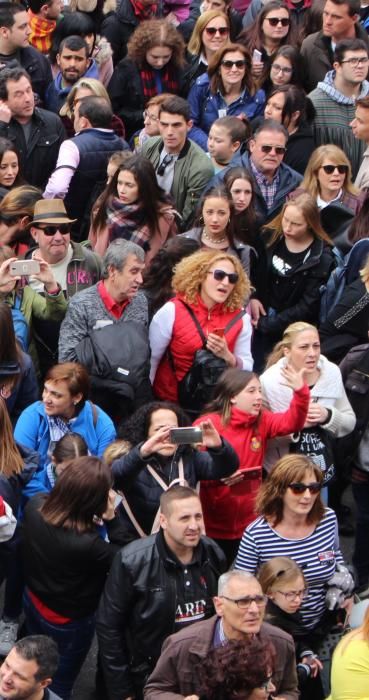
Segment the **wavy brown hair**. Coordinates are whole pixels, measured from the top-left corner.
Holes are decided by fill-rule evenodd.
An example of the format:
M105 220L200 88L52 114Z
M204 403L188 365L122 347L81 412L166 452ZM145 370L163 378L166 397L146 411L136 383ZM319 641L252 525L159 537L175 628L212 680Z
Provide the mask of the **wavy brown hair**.
M250 296L250 282L238 258L230 254L219 251L211 251L201 250L180 261L176 267L172 284L174 292L181 295L189 304L195 304L202 285L211 266L215 263L223 260L227 260L232 263L239 278L228 298L224 301L223 306L230 311L234 311L243 307L245 303L245 299Z
M219 10L209 10L200 15L200 16L197 20L187 47L189 53L196 56L200 54L203 48L202 35L207 25L214 19L219 17L223 19L228 27L230 28L228 16L223 12Z
M152 19L141 22L137 27L131 37L127 45L127 56L137 64L141 70L146 64L146 52L155 47L162 46L166 47L172 51L172 55L169 64L176 68L181 68L184 64L185 45L181 35L172 24L163 19Z
M313 472L316 482L323 484L323 476L320 467L303 455L297 454L288 454L278 460L272 469L267 478L262 484L257 496L255 506L258 514L263 516L266 520L270 521L273 527L279 524L283 519L283 497L290 483L299 482L306 477L307 472ZM319 494L318 494L310 511L306 516L306 522L310 524L317 524L323 519L324 513L324 505Z
M251 56L248 50L240 43L227 43L215 53L209 62L208 71L211 93L215 94L219 91L224 94L224 88L220 72L221 64L227 53L238 51L243 55L245 62L245 73L241 85L242 90L246 89L249 93L251 95L255 94L256 90L255 82L252 76L252 65Z

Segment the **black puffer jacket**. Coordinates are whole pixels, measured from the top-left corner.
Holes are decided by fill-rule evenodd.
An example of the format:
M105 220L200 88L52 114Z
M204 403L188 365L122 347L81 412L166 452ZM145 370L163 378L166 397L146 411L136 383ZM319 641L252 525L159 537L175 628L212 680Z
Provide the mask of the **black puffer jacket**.
M123 490L133 514L145 532L149 535L159 506L159 502L163 489L147 469L148 463L167 485L179 477L178 468L178 463L181 456L183 461L184 477L190 487L194 488L198 481L224 478L233 473L239 466L238 457L229 443L223 439L223 444L221 448L204 451L198 451L191 448L180 447L173 458L164 467L155 456L148 460L142 459L140 455L141 444L136 446L127 454L113 462L112 468L115 488ZM120 515L130 528L137 535L130 521L122 507Z
M13 118L7 123L0 121L0 136L8 139L15 144L17 153L19 154L21 171L28 184L44 189L52 172L55 168L60 146L65 138L65 132L62 122L58 116L44 109L35 108L31 124L31 132L28 142L26 143L22 126Z
M163 642L175 630L177 568L178 564L163 545L163 537L161 532L130 544L122 549L115 558L106 584L97 615L97 631L100 649L110 700L120 700L135 695L135 672L139 683L154 667L160 655ZM219 547L209 538L202 536L199 553L202 581L209 597L216 595L218 578L226 569L225 557ZM210 617L213 611L209 610L205 617Z
M113 61L115 65L127 54L127 43L135 29L139 23L139 19L135 14L133 6L130 0L121 0L117 10L107 14L101 25L101 34L107 38L113 51Z

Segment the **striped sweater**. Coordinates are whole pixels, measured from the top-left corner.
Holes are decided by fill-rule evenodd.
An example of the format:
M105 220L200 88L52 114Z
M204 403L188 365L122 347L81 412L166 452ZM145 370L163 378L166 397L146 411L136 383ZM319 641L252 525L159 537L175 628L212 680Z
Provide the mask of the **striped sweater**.
M311 534L301 539L295 540L287 539L276 532L263 517L259 517L247 527L242 538L236 561L235 568L255 573L263 563L277 556L291 557L302 569L309 588L308 596L303 600L300 610L303 628L311 629L318 625L326 609L325 600L327 581L333 576L336 564L344 562L339 546L337 520L334 511L326 507L324 517Z

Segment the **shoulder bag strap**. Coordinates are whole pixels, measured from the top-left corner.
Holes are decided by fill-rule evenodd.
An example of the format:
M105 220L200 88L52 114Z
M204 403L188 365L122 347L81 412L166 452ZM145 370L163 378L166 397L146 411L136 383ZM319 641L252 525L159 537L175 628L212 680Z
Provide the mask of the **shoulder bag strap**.
M231 319L224 329L224 333L226 334L233 326L236 322L244 316L246 312L246 311L244 308L240 310L233 319Z
M186 303L182 300L179 300L187 310L196 326L198 332L203 343L204 348L205 347L207 340L202 328L192 308Z

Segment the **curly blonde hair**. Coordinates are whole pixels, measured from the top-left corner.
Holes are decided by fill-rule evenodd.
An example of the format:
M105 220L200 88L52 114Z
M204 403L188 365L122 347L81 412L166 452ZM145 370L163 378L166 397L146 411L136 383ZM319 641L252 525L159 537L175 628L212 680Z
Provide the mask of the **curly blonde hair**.
M207 273L214 264L221 261L226 260L232 263L239 278L233 289L228 297L224 302L224 306L227 310L232 311L242 308L245 304L245 300L249 298L251 288L249 279L237 257L226 252L201 250L181 260L175 268L172 284L174 291L184 297L185 301L191 304L195 303L198 295L201 290L201 285L205 281Z
M319 466L314 463L304 455L300 454L288 454L277 461L273 467L267 478L262 484L256 497L255 508L256 512L272 523L273 528L283 520L283 515L284 507L283 498L290 484L296 482L301 482L306 476L307 472L313 472L315 481L322 485L323 483L323 476ZM320 523L324 516L324 506L320 494L318 494L311 509L306 515L306 522L312 524Z
M314 150L308 162L302 182L299 187L306 190L315 200L320 193L320 188L318 178L318 172L326 158L334 165L346 165L348 168L343 185L343 189L352 194L358 195L359 191L352 183L352 176L351 163L342 149L332 144L329 144L320 146Z
M172 24L163 19L152 19L141 22L137 27L131 37L127 45L127 56L138 65L140 69L146 64L146 52L155 47L166 47L172 51L172 56L168 63L177 68L181 68L184 64L185 45L181 35Z

